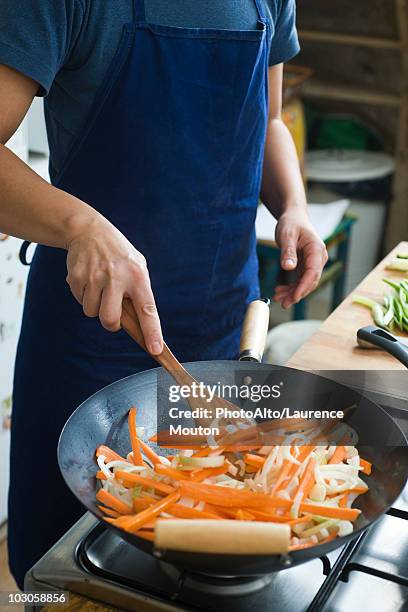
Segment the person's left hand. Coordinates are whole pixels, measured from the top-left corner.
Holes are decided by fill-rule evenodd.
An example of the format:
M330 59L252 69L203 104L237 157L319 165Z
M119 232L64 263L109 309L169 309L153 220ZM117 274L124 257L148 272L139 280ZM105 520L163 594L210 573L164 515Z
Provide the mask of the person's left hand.
M276 241L281 250L281 266L283 270L288 271L296 270L297 280L289 285L277 285L273 300L282 304L283 308L288 308L302 299L315 289L320 279L322 271L328 259L327 251L324 243L320 238L311 224L306 210L296 208L288 210L280 216L276 230Z

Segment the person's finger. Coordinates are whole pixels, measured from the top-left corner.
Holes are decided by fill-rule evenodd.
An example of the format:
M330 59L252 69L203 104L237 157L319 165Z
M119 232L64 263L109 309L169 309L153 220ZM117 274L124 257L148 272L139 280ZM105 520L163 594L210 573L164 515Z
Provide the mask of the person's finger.
M88 283L85 287L83 296L82 301L83 310L86 316L90 317L94 317L98 316L100 308L102 293L102 287L96 283Z
M82 305L85 288L86 283L85 276L77 267L73 270L69 270L66 277L66 281L69 286L71 291L78 303Z
M121 326L120 321L122 312L123 292L119 286L112 282L109 282L104 288L102 292L99 313L99 318L103 327L109 331L115 332L119 330Z
M138 278L129 296L132 300L135 309L139 319L147 349L153 355L159 355L163 350L163 340L160 321L150 283L150 280L147 271L137 274Z
M285 228L280 231L279 236L279 243L281 250L281 256L280 260L282 269L286 271L290 271L295 269L298 263L297 252L298 233L297 229L292 227L293 228Z
M320 247L321 246L317 244L312 246L305 250L304 257L304 271L298 282L294 292L294 298L297 303L299 301L316 288L318 284L324 264L324 255L325 249Z

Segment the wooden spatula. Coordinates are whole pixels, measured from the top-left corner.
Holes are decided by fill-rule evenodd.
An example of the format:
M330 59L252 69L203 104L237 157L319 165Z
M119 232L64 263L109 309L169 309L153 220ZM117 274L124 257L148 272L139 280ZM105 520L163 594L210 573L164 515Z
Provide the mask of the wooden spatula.
M249 304L244 322L240 348L240 360L261 361L265 345L269 321L269 301L257 300ZM152 356L173 378L179 385L191 385L198 382L183 366L172 352L165 342L162 353ZM131 301L125 297L123 301L121 323L123 329L148 353L136 311ZM206 402L206 407L210 411L216 408L236 409L235 405L221 397L216 396L210 401ZM190 396L187 401L191 408L202 408L202 398Z

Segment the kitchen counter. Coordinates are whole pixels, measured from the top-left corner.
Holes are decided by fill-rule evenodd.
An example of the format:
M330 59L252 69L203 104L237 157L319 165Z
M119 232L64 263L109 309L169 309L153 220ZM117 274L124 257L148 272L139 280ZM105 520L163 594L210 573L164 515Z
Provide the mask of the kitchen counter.
M352 303L352 295L357 294L372 298L380 301L388 287L381 281L385 277L393 277L397 279L407 278L406 274L401 272L385 270L386 262L398 252L408 252L408 242L402 242L389 253L363 280L355 289L333 312L324 322L317 332L295 353L286 365L295 368L305 370L381 370L406 371L404 366L393 357L382 351L360 348L356 346L356 333L358 329L373 323L370 311L365 307Z

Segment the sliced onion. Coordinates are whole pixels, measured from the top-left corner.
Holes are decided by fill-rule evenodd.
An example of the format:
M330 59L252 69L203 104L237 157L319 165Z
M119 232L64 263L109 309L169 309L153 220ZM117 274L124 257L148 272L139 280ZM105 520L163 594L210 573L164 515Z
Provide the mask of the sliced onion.
M179 457L180 461L184 467L190 467L191 469L204 468L215 468L220 467L224 465L224 455L216 455L218 456L196 457L187 457L181 456Z

